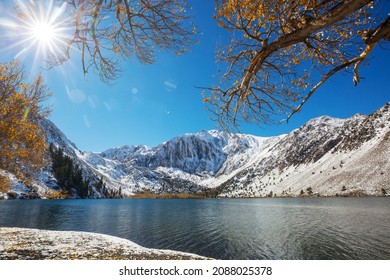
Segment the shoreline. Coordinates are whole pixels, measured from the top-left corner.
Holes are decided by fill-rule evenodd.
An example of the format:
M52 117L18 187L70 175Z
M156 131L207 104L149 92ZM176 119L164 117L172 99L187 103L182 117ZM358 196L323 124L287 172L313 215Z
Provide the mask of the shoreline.
M95 198L91 197L82 198L76 197L59 196L53 197L48 196L48 197L33 196L23 195L11 192L5 193L0 193L0 200L19 200L17 199L28 200L45 199L50 200L65 199L63 200L72 199L91 200L100 199L185 199L230 199L255 199L278 198L325 198L348 197L390 197L390 193L373 194L369 194L363 191L352 191L354 192L337 193L333 195L327 195L315 193L311 194L289 195L256 196L207 196L196 194L183 193L173 194L162 194L140 193L133 193L135 194L130 196L103 198L99 197Z
M143 247L129 240L104 234L86 232L70 231L56 231L25 228L9 227L0 227L0 260L205 260L212 259L194 254L170 250L151 249Z

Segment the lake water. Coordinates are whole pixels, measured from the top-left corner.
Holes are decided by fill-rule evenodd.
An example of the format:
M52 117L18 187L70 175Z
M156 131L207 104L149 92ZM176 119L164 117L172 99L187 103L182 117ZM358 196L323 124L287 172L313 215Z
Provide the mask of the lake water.
M172 199L77 200L18 200L0 201L0 226L37 228L42 229L87 231L107 234L129 239L145 247L178 250L220 259L390 259L390 198L370 198L297 198L275 199L192 199L188 200Z

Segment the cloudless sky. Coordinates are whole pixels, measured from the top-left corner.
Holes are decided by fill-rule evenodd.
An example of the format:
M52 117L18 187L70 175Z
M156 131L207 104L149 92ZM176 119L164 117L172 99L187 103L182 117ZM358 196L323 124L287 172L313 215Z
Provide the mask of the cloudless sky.
M186 133L193 133L202 130L216 129L217 125L206 110L202 101L201 90L195 86L210 86L218 82L213 76L217 70L214 56L218 41L227 39L225 31L218 27L213 19L214 9L214 1L205 1L193 0L189 3L194 7L191 11L198 26L200 43L192 47L191 53L179 56L162 51L158 53L156 62L151 65L142 65L133 58L122 64L123 74L111 87L101 82L92 72L85 77L82 73L80 60L75 53L70 61L63 65L50 70L41 69L39 63L33 63L34 50L28 50L18 57L31 75L41 73L54 95L50 100L54 110L50 118L80 150L97 152L127 144L155 146L176 136ZM378 47L370 56L369 65L361 67L362 80L356 88L352 82L352 74L339 73L319 89L303 108L301 113L294 115L288 124L268 126L245 125L241 126L241 132L261 136L271 136L287 133L303 124L312 118L324 115L342 118L349 117L357 113L370 114L390 100L390 50L384 50ZM9 48L11 43L4 34L11 31L6 26L0 25L0 62L12 61L20 51L20 46ZM13 5L10 0L0 3L0 21L9 18ZM390 2L384 5L390 13Z

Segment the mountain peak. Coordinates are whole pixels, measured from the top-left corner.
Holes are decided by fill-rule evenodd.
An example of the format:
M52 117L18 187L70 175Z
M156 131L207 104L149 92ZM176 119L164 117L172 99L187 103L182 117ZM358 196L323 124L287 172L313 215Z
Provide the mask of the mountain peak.
M50 121L44 121L42 125L47 134L47 142L62 150L82 169L83 175L91 184L93 197L104 196L99 182L104 181L105 188L117 193L121 190L121 194L130 195L134 192L147 191L158 194L210 192L219 196L238 197L268 196L274 194L284 196L298 196L309 187L315 192L321 195L336 195L341 191L339 185L343 186L343 194L358 193L381 195L383 190L387 191L390 171L390 103L368 116L357 114L347 119L333 118L329 116L322 116L311 120L302 126L287 134L273 137L261 137L245 134L235 134L219 130L205 130L195 133L188 133L169 140L155 147L126 145L99 153L80 152L74 144ZM39 175L35 186L46 185L55 186L56 181L49 165L45 170L45 175ZM43 186L36 188L45 190Z
M312 119L307 122L304 126L317 126L322 127L327 126L338 127L342 125L346 120L347 119L336 118L325 115L323 116L317 117Z

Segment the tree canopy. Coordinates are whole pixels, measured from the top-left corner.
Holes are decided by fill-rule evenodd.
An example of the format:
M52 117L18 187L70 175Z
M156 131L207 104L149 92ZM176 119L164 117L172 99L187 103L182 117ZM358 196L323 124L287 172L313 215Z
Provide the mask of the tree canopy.
M343 70L351 72L353 82L356 86L360 81L359 69L361 65L378 45L390 40L390 17L386 5L387 0L215 0L216 4L215 18L219 26L230 32L231 40L228 44L217 51L217 59L221 68L218 77L219 82L206 88L204 100L222 126L226 128L238 126L242 121L265 124L274 123L281 115L287 120L294 114L298 112L311 96L333 75ZM85 74L91 71L96 72L104 82L109 83L121 74L120 61L135 56L143 63L153 63L158 49L170 50L178 54L185 52L195 41L196 29L188 13L190 8L186 0L68 0L58 1L67 12L66 22L68 35L48 59L49 66L59 65L70 59L71 54L75 49L80 54L82 69ZM30 11L24 7L20 12L21 17Z
M387 11L382 10L382 5L387 0L292 0L217 0L216 13L215 17L219 25L231 33L231 41L227 46L218 51L218 61L226 70L221 71L219 84L208 88L210 94L205 95L204 100L222 125L228 127L236 127L243 121L266 124L275 122L276 115L284 115L287 120L300 109L318 88L337 72L350 69L355 86L360 82L359 67L377 45L390 40L390 17Z
M45 100L50 94L47 88L42 82L42 78L39 76L32 82L27 82L23 71L18 62L0 64L0 169L6 170L12 173L25 182L29 182L35 172L41 169L45 162L45 154L46 150L45 141L45 135L40 124L42 117L47 116L50 112L49 108L42 106L41 102ZM0 181L4 186L6 180L3 177Z
M135 1L123 0L69 0L57 2L66 7L66 18L62 24L67 25L66 31L69 36L60 38L63 42L59 44L47 61L50 67L61 64L70 59L72 51L77 50L81 55L81 62L84 75L93 70L104 82L109 83L120 75L121 71L120 64L121 60L136 56L141 63L150 63L154 62L157 50L170 50L179 55L188 50L189 46L193 44L196 29L188 15L188 9L190 9L185 0L139 0ZM34 7L25 6L18 8L20 17L25 17Z

